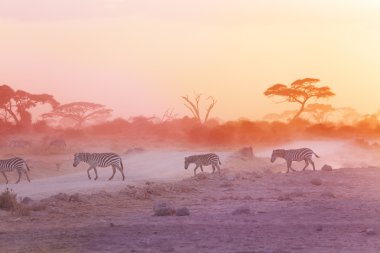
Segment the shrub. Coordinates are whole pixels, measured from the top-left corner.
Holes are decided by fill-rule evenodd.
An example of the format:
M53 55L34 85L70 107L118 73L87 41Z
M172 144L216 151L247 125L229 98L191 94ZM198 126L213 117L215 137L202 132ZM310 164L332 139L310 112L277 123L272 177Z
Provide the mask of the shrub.
M30 211L29 208L22 204L17 202L17 194L15 194L8 190L8 187L5 191L0 194L0 209L6 210L7 211L11 211L12 214L18 216L26 216L30 215Z

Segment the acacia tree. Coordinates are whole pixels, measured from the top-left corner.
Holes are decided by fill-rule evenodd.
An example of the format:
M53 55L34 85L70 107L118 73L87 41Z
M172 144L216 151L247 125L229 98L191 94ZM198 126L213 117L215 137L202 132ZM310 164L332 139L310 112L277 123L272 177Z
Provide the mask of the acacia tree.
M286 99L280 102L285 102L300 103L300 108L294 116L292 120L299 118L300 114L304 111L306 103L312 98L318 99L321 98L327 98L335 95L328 86L320 87L316 87L315 84L321 80L313 78L303 78L305 79L300 79L293 82L289 87L283 84L276 84L268 88L264 93L264 95L269 97L278 96L283 97Z
M32 122L32 118L31 114L28 110L35 107L39 104L50 104L52 108L54 108L59 105L52 95L44 94L32 94L22 90L15 91L7 85L0 85L0 110L2 110L3 121L8 123L13 121L16 125L29 126Z
M334 112L336 109L329 104L322 104L316 103L314 104L310 104L306 106L305 111L306 112L311 115L312 118L318 123L322 123L326 121L332 112Z
M210 113L214 107L217 102L212 96L210 96L206 99L211 101L209 105L206 110L205 116L203 122L202 119L200 109L200 105L199 105L202 94L195 94L194 102L193 100L192 102L188 96L189 95L183 96L181 96L185 101L184 105L190 110L194 118L201 124L205 123L208 121Z
M72 103L64 104L57 107L49 113L42 114L42 118L46 120L53 119L57 119L63 122L67 122L74 127L79 128L86 124L94 123L98 123L104 121L111 116L112 109L107 109L104 105L88 102L74 102Z

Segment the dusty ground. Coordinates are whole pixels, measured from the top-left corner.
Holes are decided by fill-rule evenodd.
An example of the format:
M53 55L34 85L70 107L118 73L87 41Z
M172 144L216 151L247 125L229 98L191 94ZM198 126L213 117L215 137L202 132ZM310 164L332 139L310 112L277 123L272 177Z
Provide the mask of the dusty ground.
M126 185L116 191L103 191L91 194L61 194L41 200L42 210L34 211L28 216L17 216L5 211L0 211L0 252L209 252L380 252L380 168L356 168L338 169L331 172L310 171L285 174L279 173L277 167L269 167L266 160L255 160L251 162L239 161L231 164L224 164L225 170L221 176L205 173L193 177L187 172L187 178L171 183L148 182L140 186ZM154 216L153 207L157 202L166 202L176 208L187 207L190 212L190 216Z

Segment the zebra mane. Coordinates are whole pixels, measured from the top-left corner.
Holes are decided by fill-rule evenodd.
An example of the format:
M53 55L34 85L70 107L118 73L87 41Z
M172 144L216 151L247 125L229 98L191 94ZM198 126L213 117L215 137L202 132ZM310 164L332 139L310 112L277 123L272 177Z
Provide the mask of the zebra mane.
M280 156L284 156L285 150L283 149L275 149L274 152L276 155L282 157Z

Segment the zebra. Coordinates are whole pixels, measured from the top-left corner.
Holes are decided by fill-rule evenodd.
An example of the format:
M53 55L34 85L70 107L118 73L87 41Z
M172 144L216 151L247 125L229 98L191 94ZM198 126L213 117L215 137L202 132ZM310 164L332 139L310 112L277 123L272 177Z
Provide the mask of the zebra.
M30 169L25 161L25 160L22 159L18 157L16 157L12 158L3 160L0 160L0 171L3 175L6 180L6 184L8 184L8 179L5 173L6 172L10 172L14 170L17 170L18 174L18 179L16 183L18 184L20 180L21 176L21 172L24 172L26 176L28 181L30 182L30 179L28 175L27 170L31 171L30 170Z
M203 171L203 166L206 166L211 165L213 169L213 173L215 172L215 168L217 168L220 175L220 169L219 165L221 165L221 163L219 157L219 156L214 153L207 153L209 154L194 155L186 157L185 158L185 169L187 169L189 165L189 164L194 163L196 164L196 167L194 169L194 175L196 175L196 171L200 166L202 173Z
M125 180L125 176L123 172L123 165L121 157L118 154L114 153L75 153L74 155L74 159L73 166L76 167L80 162L84 162L90 165L90 166L87 170L88 178L91 179L89 172L92 168L95 172L96 178L95 176L94 180L97 180L98 176L97 172L96 167L105 167L112 166L113 173L109 180L112 180L115 174L117 169L121 172L123 181Z
M313 153L318 159L319 157L315 152L308 148L301 148L299 149L291 149L287 150L283 149L279 149L273 150L271 158L272 163L277 159L275 158L280 157L286 160L287 164L287 172L285 173L289 173L289 169L293 170L291 171L296 171L291 166L291 165L293 161L300 161L304 160L305 161L305 165L303 169L303 172L308 166L310 162L313 166L313 170L315 170L315 166L313 160L312 162L312 157Z

